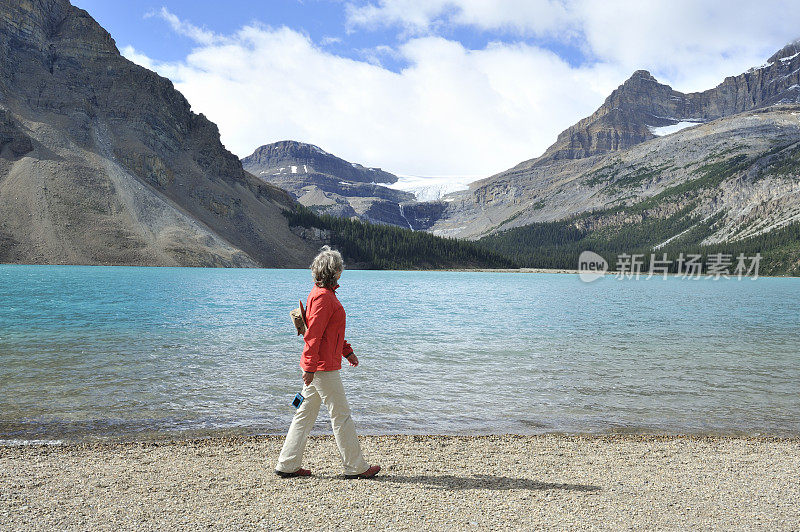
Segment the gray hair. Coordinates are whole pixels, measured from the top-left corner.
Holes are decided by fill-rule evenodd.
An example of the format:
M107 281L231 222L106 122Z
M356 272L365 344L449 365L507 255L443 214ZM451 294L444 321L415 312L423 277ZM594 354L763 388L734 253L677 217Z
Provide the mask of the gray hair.
M321 248L319 253L314 259L311 265L312 276L316 285L322 287L333 288L337 283L336 275L343 270L344 266L343 260L339 251L330 248L326 245Z

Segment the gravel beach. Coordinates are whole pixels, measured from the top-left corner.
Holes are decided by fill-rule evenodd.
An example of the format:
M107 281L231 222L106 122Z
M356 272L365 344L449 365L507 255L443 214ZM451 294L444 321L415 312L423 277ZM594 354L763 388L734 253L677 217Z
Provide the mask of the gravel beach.
M442 530L534 529L727 529L800 530L800 439L622 435L616 436L365 436L360 439L368 461L381 464L384 470L373 480L343 480L335 444L331 436L311 437L304 466L313 470L313 478L280 479L272 471L283 437L215 438L203 440L49 446L37 445L0 447L0 530L298 530L354 530L371 528Z

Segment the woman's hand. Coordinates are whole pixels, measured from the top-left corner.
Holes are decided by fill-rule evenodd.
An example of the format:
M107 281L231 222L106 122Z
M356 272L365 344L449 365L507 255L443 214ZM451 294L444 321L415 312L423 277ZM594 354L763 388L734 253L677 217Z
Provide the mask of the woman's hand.
M309 385L313 380L314 376L314 372L311 372L303 371L302 375L302 379L305 385Z
M354 353L350 353L346 358L351 366L356 367L354 366L358 366L359 362L357 357Z

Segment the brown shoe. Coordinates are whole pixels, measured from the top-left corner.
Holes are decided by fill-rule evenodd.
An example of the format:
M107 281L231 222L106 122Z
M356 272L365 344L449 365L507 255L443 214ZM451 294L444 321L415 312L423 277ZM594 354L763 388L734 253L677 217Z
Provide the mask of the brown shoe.
M352 475L345 475L345 479L358 479L356 478L366 479L374 477L382 468L378 465L374 465L369 467L366 471L360 474Z
M301 476L311 476L311 471L307 469L300 468L294 472L286 472L280 471L276 469L275 472L277 475L283 478L289 478Z

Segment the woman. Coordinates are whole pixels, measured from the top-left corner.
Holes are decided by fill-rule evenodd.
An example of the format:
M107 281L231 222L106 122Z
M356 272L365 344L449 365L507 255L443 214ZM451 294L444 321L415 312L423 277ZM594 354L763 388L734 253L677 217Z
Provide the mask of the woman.
M344 340L345 324L345 312L335 293L343 268L343 261L339 252L325 245L312 263L311 270L315 285L307 299L306 314L307 330L304 336L305 344L300 363L304 385L302 393L305 399L295 413L274 471L281 477L310 476L312 471L300 468L308 436L323 401L328 409L335 438L344 467L346 478L371 478L379 472L380 466L369 466L363 457L339 373L342 356L346 358L351 366L357 366L359 362L349 343Z

